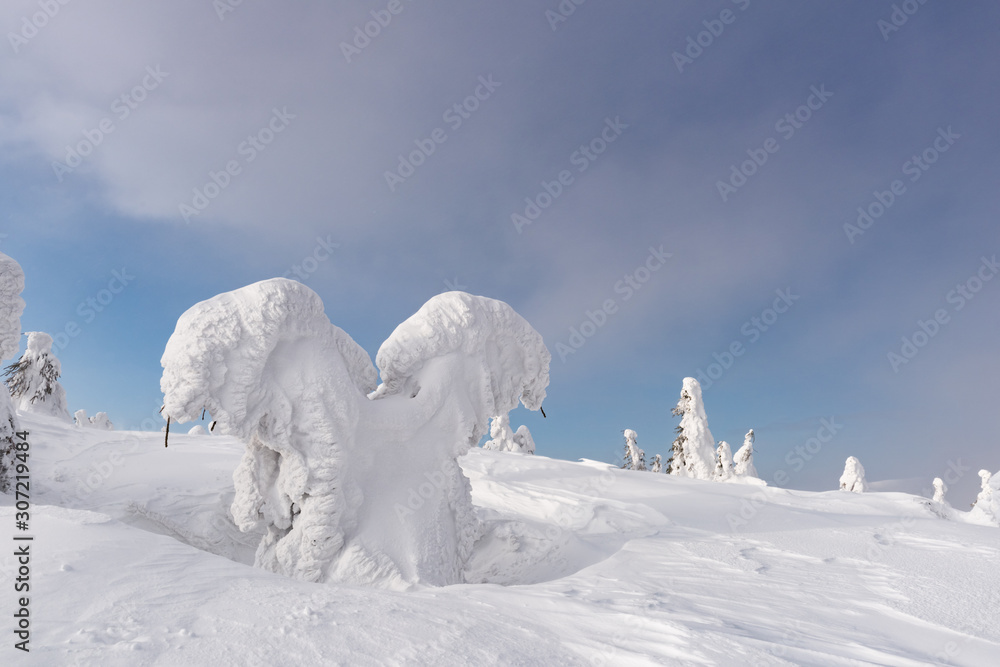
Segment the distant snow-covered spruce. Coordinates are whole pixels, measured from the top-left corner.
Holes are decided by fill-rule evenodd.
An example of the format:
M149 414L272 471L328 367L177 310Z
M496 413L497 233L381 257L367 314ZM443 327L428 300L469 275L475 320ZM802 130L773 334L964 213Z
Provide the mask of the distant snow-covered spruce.
M840 479L840 489L858 493L862 493L867 492L868 488L866 480L864 467L856 457L851 456L846 460L845 469Z
M21 333L21 325L20 320L25 304L21 296L24 286L24 275L20 265L6 254L0 253L0 361L13 358L18 352ZM14 405L7 391L0 391L0 493L9 493L12 489L13 474L15 467L15 433L19 430Z
M61 364L52 351L53 338L45 332L27 332L28 339L25 352L17 362L7 367L4 373L9 390L18 411L57 417L67 421L72 421L67 406L65 390L58 381L61 374Z
M237 436L247 447L234 476L236 494L231 510L241 530L267 529L256 553L256 566L308 581L367 583L396 588L458 583L481 528L471 503L470 484L456 461L484 436L491 417L508 414L520 402L529 409L538 410L546 394L551 356L539 334L505 302L453 291L435 296L396 329L380 348L375 359L382 383L365 350L326 317L320 297L299 282L274 278L196 304L181 316L163 355L164 414L182 423L195 420L206 407L223 432Z
M745 437L743 446L737 451L734 457L735 469L735 474L740 477L753 478L758 478L758 474L753 462L753 446L755 439L754 429L750 429Z
M670 464L669 473L705 480L713 480L715 471L715 441L708 426L700 384L695 378L688 377L684 379L679 401L672 411L674 415L682 417L673 446L673 454Z
M938 503L947 504L946 498L947 486L941 478L937 477L932 482L934 490L933 501Z
M484 443L483 448L487 450L535 454L535 443L526 425L519 426L516 432L511 430L508 414L504 414L492 418L490 428L491 439Z
M981 489L969 514L969 519L976 523L1000 526L1000 471L993 475L987 470L980 470L979 475L981 479Z
M727 481L731 479L735 476L735 469L730 445L725 441L721 441L716 451L716 456L715 479L718 481Z
M661 473L663 468L662 458L660 454L656 454L650 467L650 472L657 473Z
M79 409L74 414L74 421L78 427L87 428L94 428L102 430L114 430L113 425L106 412L98 412L94 417L88 417L85 409Z
M644 451L637 446L637 433L631 429L625 429L623 433L625 440L625 448L622 467L624 469L643 471L647 470Z
M512 438L517 449L513 451L528 454L535 454L535 444L529 429L526 425L520 425Z

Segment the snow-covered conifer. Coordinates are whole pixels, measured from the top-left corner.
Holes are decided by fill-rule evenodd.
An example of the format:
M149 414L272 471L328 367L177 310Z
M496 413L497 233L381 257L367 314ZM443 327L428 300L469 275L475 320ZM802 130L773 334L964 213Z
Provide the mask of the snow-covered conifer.
M845 469L840 479L840 489L858 493L863 493L867 491L867 483L865 477L865 471L859 460L855 456L851 456L846 460Z
M637 446L637 435L635 431L630 429L625 429L623 433L625 438L625 450L623 468L632 470L645 471L646 467L644 451Z
M939 503L946 503L945 495L947 491L947 487L942 479L938 477L933 480L934 493L933 500Z
M683 417L677 429L678 435L674 442L673 451L669 472L699 479L711 480L714 476L715 468L715 441L708 427L700 385L696 378L684 378L680 399L672 413Z
M975 521L994 525L1000 525L1000 472L992 474L986 469L978 471L981 479L981 490L972 507L970 515Z
M266 529L255 558L256 566L308 581L368 583L397 588L458 583L482 528L471 501L471 486L457 460L480 441L493 417L507 415L518 403L537 411L546 395L551 357L540 335L506 303L457 291L436 295L396 329L378 350L375 368L366 352L348 334L330 322L318 295L300 282L280 278L261 282L196 304L181 316L163 354L164 415L182 423L199 419L206 407L223 433L237 436L247 448L234 476L233 517L241 530Z
M514 434L513 441L517 448L515 451L527 454L535 454L535 444L531 433L526 425L521 425Z
M732 478L735 473L733 458L730 445L725 441L721 441L716 451L716 456L715 479L718 481L724 481Z
M108 416L106 412L99 412L90 418L91 425L95 428L102 430L107 430L109 431L114 430L113 424Z
M753 446L755 439L754 431L751 428L745 436L744 444L737 452L734 457L735 467L735 472L736 476L757 478L758 474L753 462Z
M24 287L24 274L19 264L7 255L0 253L0 361L13 358L17 354L21 333L20 317L25 305L20 295ZM19 430L14 406L7 391L0 391L0 494L12 491L13 473L16 461L15 434Z
M656 454L649 470L654 473L662 473L662 460L660 454Z
M4 374L7 378L6 382L18 410L25 413L41 414L58 417L67 421L71 420L67 405L65 391L58 381L61 374L61 364L52 351L53 338L45 332L27 332L28 337L26 350L19 361L7 367Z
M87 414L85 409L80 409L75 412L73 416L75 425L82 428L86 428L91 426L91 422Z
M491 419L490 430L491 439L484 443L483 449L495 451L514 451L516 447L514 440L514 434L510 426L508 413L503 415L495 416Z

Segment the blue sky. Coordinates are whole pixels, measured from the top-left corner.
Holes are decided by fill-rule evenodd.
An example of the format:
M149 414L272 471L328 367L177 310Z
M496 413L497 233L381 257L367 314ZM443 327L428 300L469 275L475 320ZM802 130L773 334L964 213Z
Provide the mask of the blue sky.
M610 461L620 454L622 428L634 428L647 454L667 453L676 421L670 414L684 376L705 372L735 344L742 351L704 392L713 434L737 446L750 426L757 431L758 467L767 480L784 470L791 488L833 489L847 455L859 456L872 480L903 480L892 487L918 490L953 465L971 468L953 485L961 502L973 497L978 468L1000 469L997 414L1000 281L984 281L970 300L953 290L975 288L1000 248L996 186L1000 7L992 3L904 3L878 2L586 2L558 22L559 2L423 3L354 2L244 3L220 14L209 2L182 0L165 6L101 1L63 4L51 17L38 18L40 4L17 0L0 9L8 44L0 57L0 196L4 211L0 249L21 262L27 277L24 330L78 331L59 351L71 409L106 410L120 427L139 424L159 407L159 357L179 315L196 302L258 280L299 271L324 300L331 318L373 355L394 327L434 294L454 287L507 301L542 333L554 355L546 418L519 409L511 423L528 423L543 454ZM907 363L892 365L889 356L939 312L944 320ZM826 418L844 426L815 453L802 452ZM369 21L388 17L363 48L345 49ZM861 207L880 215L861 233L844 231ZM564 349L589 319L604 322L571 354ZM102 292L123 269L129 284L109 302ZM785 313L769 313L779 291L795 296ZM527 226L511 216L534 214L525 198L547 206ZM424 146L412 174L398 163ZM587 318L611 300L611 314ZM662 246L669 259L646 262ZM80 164L66 152L83 144ZM196 216L180 207L208 203Z

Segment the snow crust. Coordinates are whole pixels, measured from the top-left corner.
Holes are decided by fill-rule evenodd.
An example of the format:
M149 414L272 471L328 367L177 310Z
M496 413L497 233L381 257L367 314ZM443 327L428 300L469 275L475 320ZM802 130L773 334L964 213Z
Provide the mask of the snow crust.
M458 581L481 529L471 503L469 485L456 460L481 439L492 415L504 415L520 402L536 410L545 396L550 356L540 336L505 303L456 291L436 296L398 327L381 347L376 358L383 383L375 387L376 371L366 353L343 331L328 321L318 296L299 282L275 278L201 302L182 315L162 357L165 414L182 423L196 418L205 407L225 434L236 435L247 447L234 476L236 493L231 512L242 531L266 530L254 560L259 567L309 581L343 581L403 588L417 583L442 585Z
M230 475L246 448L237 438L222 435L185 437L164 450L160 433L102 432L27 414L33 458L46 464L33 471L32 644L23 664L122 667L145 665L583 665L993 665L1000 651L995 592L1000 589L998 528L941 519L922 497L900 493L817 493L635 473L594 461L577 463L472 449L460 462L487 531L470 556L467 584L399 592L370 587L318 586L252 567L258 533L241 533L227 511L235 492ZM0 558L0 585L11 591L16 564L10 555ZM14 524L13 497L0 495L0 524ZM747 517L739 528L730 528L730 516Z

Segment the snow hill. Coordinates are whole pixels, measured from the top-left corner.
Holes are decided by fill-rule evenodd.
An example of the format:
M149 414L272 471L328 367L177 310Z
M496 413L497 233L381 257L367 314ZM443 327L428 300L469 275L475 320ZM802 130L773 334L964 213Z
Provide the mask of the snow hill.
M1000 654L1000 533L997 528L942 520L927 499L900 493L802 492L626 471L591 461L575 463L510 453L475 450L460 460L472 483L473 503L490 528L475 549L465 584L403 591L303 582L251 567L257 536L238 532L228 512L234 493L232 476L244 448L235 438L173 433L165 450L162 434L81 429L46 416L24 415L21 424L30 432L32 513L31 652L26 656L4 645L2 663L49 665L638 665L996 665ZM6 643L10 644L15 561L8 548L0 558ZM0 525L13 532L13 497L0 495Z

